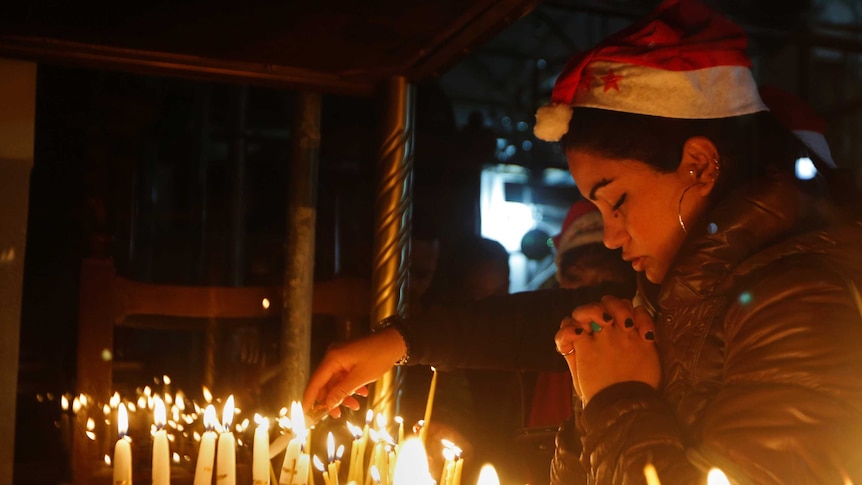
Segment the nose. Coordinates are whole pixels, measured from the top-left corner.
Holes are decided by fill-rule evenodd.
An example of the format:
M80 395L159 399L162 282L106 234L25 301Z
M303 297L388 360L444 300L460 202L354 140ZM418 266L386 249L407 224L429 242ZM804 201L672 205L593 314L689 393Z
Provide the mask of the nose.
M623 246L628 238L628 234L625 230L624 226L620 220L612 216L603 218L604 229L603 234L603 242L606 247L610 249L617 249Z

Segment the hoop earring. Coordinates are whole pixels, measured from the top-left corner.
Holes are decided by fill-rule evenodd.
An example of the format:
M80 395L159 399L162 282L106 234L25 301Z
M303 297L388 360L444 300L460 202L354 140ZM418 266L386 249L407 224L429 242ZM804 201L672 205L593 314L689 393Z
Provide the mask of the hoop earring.
M685 234L687 234L687 229L684 223L681 213L681 208L684 197L689 190L694 187L701 184L695 183L689 186L685 189L681 195L678 206L678 219L680 226Z

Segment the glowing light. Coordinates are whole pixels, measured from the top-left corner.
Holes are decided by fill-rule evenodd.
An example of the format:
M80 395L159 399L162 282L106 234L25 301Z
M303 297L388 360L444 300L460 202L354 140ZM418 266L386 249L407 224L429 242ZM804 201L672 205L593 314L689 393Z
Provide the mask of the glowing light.
M204 420L203 418L204 426L206 431L211 431L215 429L218 423L214 406L211 404L206 407L204 414Z
M750 292L746 291L742 293L741 293L738 298L739 303L743 305L746 305L751 302L752 298L752 296Z
M657 471L655 467L652 463L647 463L644 467L644 474L647 485L660 485L660 483Z
M327 457L330 462L334 461L335 455L335 446L334 437L331 431L327 434Z
M261 304L263 309L269 309L270 307L270 300L267 298L263 298Z
M718 227L716 223L711 223L707 226L707 230L710 235L717 233Z
M164 384L166 385L170 385L172 382L171 378L167 375L163 375L162 379Z
M729 481L725 474L718 468L713 468L709 470L707 478L707 485L730 485Z
M500 485L500 481L495 469L491 464L484 464L480 471L479 477L477 481L477 485Z
M105 348L101 350L100 356L104 363L105 362L110 362L112 359L112 353L110 349Z
M304 439L306 428L304 414L301 403L297 401L291 402L291 424L294 435L300 439Z
M812 160L808 157L801 157L796 160L795 167L795 173L797 178L801 180L809 180L813 178L817 175L817 170Z
M373 483L380 483L381 478L380 473L376 465L371 465L370 469L370 473L373 481L375 482Z
M420 439L416 438L411 438L406 440L402 446L396 463L392 481L393 485L414 485L418 484L425 485L435 483L430 474L426 451Z
M62 395L61 398L61 408L64 412L69 410L69 401L66 395Z
M226 401L223 410L222 425L225 430L229 430L233 419L234 413L234 400L233 395L230 395Z
M315 455L313 457L313 463L316 469L317 467L318 471L325 472L325 467L323 463L318 457L319 456Z
M86 429L91 431L95 429L95 422L93 418L91 417L87 419L86 425Z
M106 465L110 467L112 462L111 457L107 454L105 454L104 457L104 461Z
M127 434L128 430L128 416L125 405L120 404L118 408L118 416L117 421L118 431L118 435L121 439Z
M213 396L209 389L205 386L202 387L202 392L205 402L209 403L213 400Z
M167 421L165 405L161 398L156 397L154 407L154 424L158 430L163 429Z

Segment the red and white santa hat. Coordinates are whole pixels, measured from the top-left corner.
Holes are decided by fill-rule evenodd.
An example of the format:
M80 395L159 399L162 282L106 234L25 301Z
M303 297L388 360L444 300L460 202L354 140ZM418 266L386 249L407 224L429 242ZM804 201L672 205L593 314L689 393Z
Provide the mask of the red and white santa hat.
M807 103L797 96L772 85L762 85L759 90L761 98L771 112L779 121L783 125L790 130L807 146L829 166L835 169L836 165L832 157L830 148L824 135L826 127L825 120Z
M550 104L540 108L536 114L535 136L546 141L558 141L568 130L572 107L587 107L672 118L698 119L721 118L755 113L767 109L759 97L746 52L747 36L739 26L695 0L666 0L654 11L642 20L608 38L591 50L578 54L569 61L554 85Z
M603 222L598 208L591 202L585 199L578 199L569 209L564 219L560 233L552 238L556 251L555 260L557 267L557 276L559 280L560 261L563 254L570 250L591 244L603 244Z

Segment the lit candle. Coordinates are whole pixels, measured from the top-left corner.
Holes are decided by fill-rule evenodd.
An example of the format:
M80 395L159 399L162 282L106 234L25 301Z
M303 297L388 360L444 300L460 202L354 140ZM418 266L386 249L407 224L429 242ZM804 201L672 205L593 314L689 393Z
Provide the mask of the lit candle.
M156 429L153 439L152 474L152 485L168 485L170 482L170 456L169 445L165 426L167 421L165 405L161 398L156 397L154 405L154 422Z
M348 482L353 482L357 481L355 474L358 468L357 460L359 449L359 440L362 435L362 431L360 427L356 426L349 422L346 423L346 424L350 433L353 437L348 464L348 471L347 478Z
M398 425L398 439L397 444L399 444L403 443L405 437L404 428L404 419L400 416L396 416L394 419Z
M332 485L338 485L339 482L338 477L338 466L335 455L335 445L333 433L329 432L327 436L327 448L328 466L327 464L329 480Z
M214 430L217 423L215 407L211 404L206 407L204 414L204 421L205 431L202 436L197 460L194 481L194 485L211 485L217 433Z
M436 368L432 366L431 368L432 372L432 378L426 405L422 428L420 430L420 438L425 445L427 438L428 429L432 415L433 405L436 390L437 380L437 372Z
M306 463L305 474L300 476L299 464L305 441L305 425L304 414L301 403L294 401L291 405L291 425L293 433L293 437L288 444L280 474L279 485L296 485L307 482L308 466Z
M454 476L455 460L455 454L453 450L445 445L447 440L442 440L444 445L442 452L444 459L444 463L439 482L439 485L452 485Z
M269 420L256 414L255 421L258 425L255 431L253 445L252 485L270 485L269 437Z
M313 463L315 467L320 471L323 477L325 485L330 485L331 483L329 476L329 473L321 460L315 455L314 455L313 459Z
M401 448L395 467L392 482L393 485L429 485L435 483L430 474L427 456L424 445L420 439L414 438L408 438Z
M656 468L652 463L648 463L644 466L644 470L643 470L647 485L661 485Z
M118 440L115 446L113 461L113 485L132 485L132 465L130 441L126 434L128 430L128 416L125 405L121 403L118 408Z
M453 480L452 481L452 485L460 485L463 468L464 459L460 455L461 449L456 449L455 465L454 470Z
M218 440L217 447L216 472L216 483L219 485L235 485L236 481L236 441L232 432L231 428L234 411L234 400L232 394L226 401L223 410L223 416L222 418L223 428Z
M730 483L723 471L717 468L713 468L709 470L707 478L707 485L730 485Z
M373 482L374 485L381 485L381 478L380 473L376 466L372 465L370 468L370 474L372 478ZM352 483L356 483L354 482L349 482Z
M477 485L500 485L500 481L495 469L491 464L484 464L480 471L479 477L477 481Z

